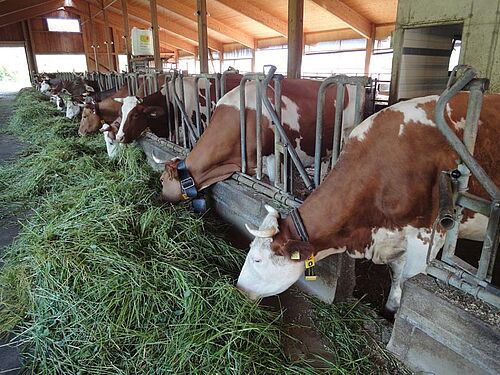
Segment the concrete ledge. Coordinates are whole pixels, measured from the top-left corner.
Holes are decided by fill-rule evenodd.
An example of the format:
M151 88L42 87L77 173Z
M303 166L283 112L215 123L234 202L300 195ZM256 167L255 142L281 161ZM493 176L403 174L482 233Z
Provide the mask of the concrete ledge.
M479 375L500 373L500 359L498 355L500 347L499 311L469 295L463 294L453 287L446 286L430 276L420 274L406 281L404 285L401 306L396 316L394 330L387 348L415 370L441 375L470 374Z
M245 223L258 227L266 215L265 204L270 204L284 214L288 213L291 208L283 205L262 194L251 190L231 178L220 182L207 189L206 194L209 201L209 205L222 218L237 228L241 235L247 238L250 243L252 239L244 227ZM345 254L340 255L333 255L319 262L316 267L317 280L312 282L301 279L296 284L299 288L327 303L331 303L335 300L342 300L352 296L355 281L354 266L354 260ZM156 170L161 170L162 166L155 163L152 157L153 150L156 157L163 159L170 159L177 156L184 157L186 152L178 147L174 149L167 143L149 134L137 141L143 149L151 166Z

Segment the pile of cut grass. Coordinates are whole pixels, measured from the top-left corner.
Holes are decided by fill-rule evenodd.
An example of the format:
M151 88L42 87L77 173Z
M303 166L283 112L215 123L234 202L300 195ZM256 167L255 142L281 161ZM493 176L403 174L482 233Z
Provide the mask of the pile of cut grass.
M18 162L0 167L0 203L12 212L32 207L32 212L15 242L6 250L1 260L4 264L0 277L0 332L15 332L23 344L26 367L38 374L286 374L312 374L318 372L305 361L291 363L280 348L284 329L280 315L261 308L243 297L234 287L234 280L245 256L218 236L222 229L209 217L195 216L182 207L160 206L156 199L159 192L158 176L148 166L140 149L124 147L116 159L108 160L101 137L78 138L76 123L59 115L45 97L33 90L24 90L19 96L8 130L30 144ZM353 349L349 356L337 355L335 364L326 364L321 373L381 373L363 347ZM334 326L335 330L346 330L344 326Z

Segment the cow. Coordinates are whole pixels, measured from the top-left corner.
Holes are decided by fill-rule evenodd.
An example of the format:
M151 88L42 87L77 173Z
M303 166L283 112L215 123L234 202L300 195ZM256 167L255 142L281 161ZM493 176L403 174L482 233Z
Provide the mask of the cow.
M99 102L95 100L89 100L86 104L82 105L82 116L78 133L82 136L97 133L103 124L113 122L119 115L120 117L122 103L114 100L116 98L123 98L128 96L128 84L126 83L111 95ZM144 97L144 92L145 88L143 79L139 78L139 86L136 95L140 98ZM160 75L160 80L162 76Z
M117 134L121 119L121 117L118 117L110 124L105 123L100 130L103 134L104 139L108 156L111 158L115 156L118 149L119 144L116 140L116 134Z
M335 166L323 183L297 208L309 240L298 234L293 215L282 219L274 208L267 206L268 214L257 231L248 227L254 238L237 282L238 288L254 299L281 293L297 281L304 272L304 260L313 254L317 261L332 254L345 252L353 258L367 258L378 264L388 264L393 271L392 284L386 307L389 312L397 311L400 303L401 285L405 280L426 269L426 258L433 225L438 213L439 175L444 171L455 170L459 158L435 125L434 111L438 97L434 95L414 99L396 104L369 117L353 130ZM497 143L500 138L500 94L485 95L480 118L475 157L498 186L500 182L500 154ZM445 116L447 123L460 137L463 133L467 107L468 93L460 93L449 102ZM486 222L485 216L465 210L459 234L461 238L481 241L484 237ZM433 260L444 241L444 231L437 229L430 256ZM487 195L473 177L469 185L469 192L482 197ZM301 260L292 260L292 254L299 255Z
M167 104L165 96L165 88L151 95L151 99L142 99L132 96L122 99L114 99L123 103L121 115L122 121L117 137L120 142L129 143L138 138L148 126L157 136L166 137L168 121L173 121L173 81L169 81L168 86L172 118L168 120L166 116L167 110ZM202 122L206 121L206 102L205 83L200 80L196 90L194 77L186 77L182 80L184 92L184 104L186 111L194 125L196 116L195 107L196 105L195 98L197 94L199 98ZM226 79L226 89L230 90L238 86L241 80L242 76L238 74L231 74ZM215 102L216 94L214 85L210 85L211 108L215 108ZM155 108L148 109L147 106L154 106ZM176 92L180 92L178 85Z
M210 124L185 160L185 164L193 179L198 191L227 178L235 172L241 170L240 123L240 86L229 92L220 99L210 121ZM317 95L321 82L313 80L293 79L286 79L281 82L282 98L282 121L286 133L302 162L306 165L312 165L314 160L316 121ZM245 87L246 103L246 121L247 167L250 172L256 168L256 134L255 111L256 82L248 82ZM181 160L165 162L165 168L161 178L162 188L161 199L174 204L183 200L177 168ZM262 155L272 159L274 150L274 134L269 113L264 109L262 131ZM334 118L335 109L333 105L325 106L322 151L322 155L326 156L332 147L333 122L326 120ZM345 132L350 131L354 117L354 91L349 88L344 95ZM336 93L336 86L331 86L326 93L326 103L333 103ZM267 173L273 181L273 163L267 160ZM275 101L273 89L269 86L266 92L271 101ZM164 161L155 159L158 164Z

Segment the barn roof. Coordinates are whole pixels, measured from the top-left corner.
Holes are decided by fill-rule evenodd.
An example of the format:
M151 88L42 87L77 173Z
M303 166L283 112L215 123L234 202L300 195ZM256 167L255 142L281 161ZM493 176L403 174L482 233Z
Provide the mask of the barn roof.
M287 34L287 0L207 0L208 16L208 43L211 50L222 51L225 46L242 46L252 48L258 47L261 43L278 44L285 42ZM397 0L304 0L304 35L306 43L312 43L327 40L370 37L376 27L387 34L396 20ZM52 12L63 6L65 10L78 14L84 23L89 21L89 11L95 22L104 22L102 10L104 7L110 26L123 31L122 0L0 0L0 27L13 23ZM196 0L156 0L158 9L158 18L162 50L179 50L194 54L198 43L196 7ZM151 24L149 0L127 0L130 27L150 28Z

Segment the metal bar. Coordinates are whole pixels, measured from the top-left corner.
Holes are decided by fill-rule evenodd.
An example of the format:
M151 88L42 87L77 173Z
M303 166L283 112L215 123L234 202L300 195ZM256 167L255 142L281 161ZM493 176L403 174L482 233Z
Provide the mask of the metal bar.
M331 168L333 169L339 156L341 147L342 120L344 99L344 95L345 85L337 83L336 91L335 114L334 132L333 136L332 151Z
M210 78L205 78L205 91L206 111L206 122L205 127L206 129L209 125L210 118L211 116L211 98L210 87L211 85ZM200 136L202 132L201 130L200 134ZM214 80L215 82L215 77Z
M456 204L463 207L482 214L486 216L490 215L491 202L485 199L478 197L466 192L462 192L464 193L459 193L457 199Z
M452 186L451 179L450 175L446 172L441 172L439 179L439 213L438 215L440 224L445 230L449 230L455 226L454 213L455 212L453 191Z
M240 80L240 137L241 159L241 172L245 174L247 169L246 148L246 110L245 112L246 104L245 93L246 85L247 81L252 79L246 75Z
M171 76L165 73L164 80L165 96L166 106L167 128L168 133L169 135L169 139L172 140L173 133L174 129L174 125L171 121L172 119L171 114L171 110L170 106L171 102L169 88L169 82L171 82Z
M195 95L195 106L196 124L199 134L203 133L202 132L201 119L201 113L199 95ZM194 79L194 87L195 87L197 92L198 92L199 82L200 76L196 76Z
M435 112L435 117L437 126L448 142L458 154L463 162L467 165L468 169L472 172L478 181L494 201L500 200L500 191L484 170L469 152L467 148L462 142L451 128L447 124L444 117L444 113L446 106L450 99L454 96L470 82L478 73L472 68L465 71L463 75L455 82L452 87L446 89L441 95L436 103ZM482 88L484 90L484 84Z
M443 281L448 284L476 297L481 299L494 306L500 309L500 297L498 294L498 290L491 286L488 290L481 285L468 283L461 275L457 275L451 270L445 266L445 264L435 259L427 268L427 273Z
M280 186L281 182L281 156L284 151L281 145L281 140L278 132L274 129L274 156L275 154L274 162L275 184L276 187ZM274 104L277 116L281 122L281 84L282 78L276 77L274 80Z
M500 202L493 202L486 232L481 255L478 266L477 277L486 281L491 282L492 278L493 268L495 263L496 255L499 243L500 235L499 226L500 228Z
M261 181L262 178L262 135L261 137L262 129L262 105L263 95L267 95L263 93L263 87L264 83L259 80L256 80L255 83L257 91L256 92L256 101L255 105L256 111L256 163L256 178Z

